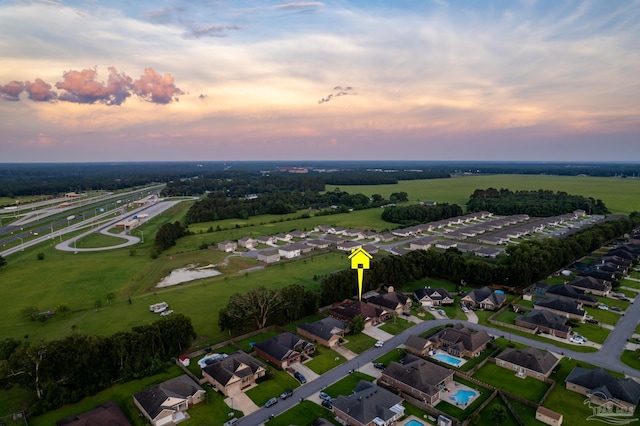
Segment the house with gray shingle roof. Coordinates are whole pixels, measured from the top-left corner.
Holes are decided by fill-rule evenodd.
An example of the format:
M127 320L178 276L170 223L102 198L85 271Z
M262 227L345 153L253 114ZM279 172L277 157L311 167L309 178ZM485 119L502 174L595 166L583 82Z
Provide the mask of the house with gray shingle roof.
M534 309L526 314L516 318L515 323L518 326L534 330L538 330L550 335L562 338L568 338L571 332L571 327L566 324L566 317L562 316L550 311Z
M579 320L584 321L586 313L579 302L562 299L558 297L548 299L536 298L534 302L534 309L544 309L569 318L575 318Z
M481 288L473 290L466 295L461 299L461 303L470 308L475 308L489 310L494 310L499 309L506 301L506 294L493 292L490 288L485 286Z
M186 417L184 413L190 407L204 400L205 391L187 375L185 374L175 378L146 389L133 395L134 403L145 417L155 426L177 423Z
M330 348L336 346L349 329L349 326L348 322L331 317L327 317L311 323L304 323L297 326L297 333L309 340Z
M542 380L550 375L553 369L558 363L561 360L555 356L550 352L531 347L521 349L507 348L495 358L496 365L508 369L513 370L518 377L531 377Z
M388 426L392 425L404 415L404 408L401 404L404 399L372 383L365 381L361 381L354 389L352 394L348 396L340 395L332 401L333 403L334 415L348 424L355 426Z
M405 342L404 345L407 350L414 355L423 357L426 356L432 345L432 343L427 339L414 335L410 335Z
M565 380L566 385L566 389L587 396L594 405L602 406L608 408L621 408L633 415L640 400L640 384L630 378L616 378L602 368L596 369L590 369L579 367L575 367Z
M435 349L441 349L455 356L474 357L483 351L491 340L491 338L485 330L476 331L472 330L459 323L452 327L446 327L427 338L432 344Z
M441 366L413 355L407 355L402 361L402 363L392 362L386 367L378 381L380 385L399 393L401 395L407 395L420 401L424 401L432 406L438 403L440 398L441 389L453 380L454 372L450 369Z
M225 395L239 391L254 384L258 378L263 377L266 373L265 366L250 355L242 351L237 351L222 359L211 360L202 370L203 378L215 388Z
M454 299L445 289L441 288L423 288L414 290L414 295L417 301L423 306L433 306L450 305L454 304Z
M274 337L255 343L253 347L257 355L261 357L271 364L283 369L295 362L300 362L315 352L315 345L305 340L290 332L284 332Z
M600 296L604 296L608 295L612 288L612 286L610 282L596 278L587 276L581 276L568 283L568 285L586 292Z

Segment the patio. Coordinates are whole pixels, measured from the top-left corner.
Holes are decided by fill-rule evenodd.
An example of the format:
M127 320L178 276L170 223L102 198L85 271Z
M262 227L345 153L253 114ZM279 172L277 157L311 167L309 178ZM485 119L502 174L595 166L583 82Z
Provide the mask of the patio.
M440 400L436 405L436 406L442 401L457 407L463 410L473 403L480 394L479 391L461 383L453 381L447 385L447 387L440 392Z

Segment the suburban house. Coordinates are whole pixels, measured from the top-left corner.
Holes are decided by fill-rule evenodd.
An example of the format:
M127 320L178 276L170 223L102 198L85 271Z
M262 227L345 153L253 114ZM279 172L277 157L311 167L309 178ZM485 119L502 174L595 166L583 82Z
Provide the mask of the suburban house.
M607 296L610 292L612 288L611 282L604 280L588 276L581 276L568 283L568 285L581 290L587 293L593 294L599 296Z
M545 299L536 298L534 302L534 309L547 310L568 318L574 318L584 322L587 313L582 308L581 303L574 301L567 300L556 297L553 298Z
M533 347L521 348L523 349L507 348L495 358L496 365L508 369L514 370L519 377L531 377L542 380L550 375L554 367L559 363L560 359L555 357L551 352L543 351Z
M437 248L446 250L447 249L457 247L457 242L449 240L441 239L440 239L436 241L435 246Z
M567 389L578 393L587 396L594 405L601 406L608 408L621 408L633 415L640 399L640 384L629 377L623 379L614 377L604 369L600 368L592 370L580 367L575 367L567 377L565 381Z
M109 401L90 411L80 414L71 416L61 420L56 423L57 426L90 426L94 425L117 426L132 426L122 411L114 401Z
M367 303L372 304L388 311L394 311L400 314L403 312L408 312L411 308L412 302L410 298L401 293L395 292L392 286L389 286L387 293L370 297L366 299Z
M349 252L349 253L353 250L355 250L362 247L364 243L353 241L344 241L342 242L337 244L337 249L343 251Z
M280 261L280 254L278 249L266 249L258 251L257 258L257 260L260 261L264 262L268 264L272 263L276 263Z
M215 388L226 396L235 393L240 392L241 390L254 384L258 378L263 377L266 373L265 366L250 355L242 351L238 351L228 355L226 358L215 360L202 369L203 378Z
M232 241L226 240L217 244L217 248L222 251L227 252L232 252L236 250L237 248L237 243Z
M330 315L336 318L350 323L357 315L361 315L364 321L365 327L378 324L387 320L390 316L390 312L375 305L360 301L352 302L346 305L341 305L333 307L328 311Z
M417 301L423 306L433 306L450 305L454 304L454 299L445 289L441 288L425 288L421 289L414 290L414 295Z
M287 243L291 241L293 238L291 234L287 233L280 233L273 236L276 241L279 241Z
M365 381L361 381L354 389L352 394L348 396L340 395L333 400L333 409L335 417L352 426L388 426L395 425L395 422L404 416L404 408L401 404L404 399L372 383Z
M330 246L330 242L320 239L309 239L304 242L305 244L313 249L328 249Z
M188 418L186 412L188 408L204 400L205 391L187 375L185 374L134 394L133 397L134 403L145 417L155 426L168 425L172 425Z
M237 244L239 247L243 247L249 249L254 248L257 243L257 242L254 238L248 237L243 237L237 240Z
M434 246L437 241L438 241L435 237L427 236L410 242L410 246L409 249L412 250L426 250Z
M525 315L520 316L515 319L515 325L533 330L538 330L550 335L562 338L568 338L571 332L571 327L566 324L566 317L548 310L541 310L535 309L530 311Z
M327 317L311 323L304 323L297 326L297 333L313 342L329 348L336 346L340 340L349 330L349 325L347 322L331 317Z
M603 256L601 259L601 263L612 263L620 266L627 269L631 267L633 263L632 260L622 258L618 256L612 255L614 256Z
M612 272L607 272L603 270L599 270L594 268L590 268L590 269L584 271L579 274L582 276L586 276L591 277L610 282L613 282L615 279L615 274Z
M363 235L362 234L363 231L358 229L352 228L354 229L346 229L343 233L344 236L352 238L362 238Z
M393 234L389 232L386 232L379 235L379 240L382 242L388 242L392 241L396 238Z
M439 402L442 389L446 387L453 379L454 374L453 370L446 368L413 355L406 355L402 363L392 362L385 368L377 383L403 396L408 396L433 406Z
M258 236L260 237L256 237L256 242L260 244L269 245L273 244L275 241L273 237L269 236Z
M491 339L487 332L483 330L479 331L474 331L459 323L452 327L447 327L437 332L427 339L432 343L434 349L441 349L455 356L470 357L478 356L487 346Z
M479 249L474 251L474 254L479 257L492 258L496 258L496 257L504 252L504 250L499 248L493 247L483 247Z
M257 355L261 357L273 365L283 369L295 362L301 362L307 357L315 352L315 345L310 343L294 334L289 332L284 332L274 337L254 344L253 347Z
M307 238L308 234L306 231L295 230L293 231L292 231L288 234L293 238L301 239L306 238Z
M407 339L404 344L406 350L411 353L417 356L425 357L431 348L432 344L429 340L416 335L410 335Z
M344 243L346 241L344 238L337 235L325 235L322 239L330 243L331 246L336 246L336 247L340 244Z
M292 243L294 244L289 244L278 248L278 251L281 257L288 259L299 257L304 252L312 250L313 248L303 243Z
M545 297L558 297L565 300L575 301L584 305L597 307L599 300L586 294L584 290L576 288L573 285L557 284L548 287L545 293Z
M487 310L497 310L506 302L506 294L493 292L489 287L481 287L483 288L473 290L466 295L461 299L461 303L470 308L475 308Z

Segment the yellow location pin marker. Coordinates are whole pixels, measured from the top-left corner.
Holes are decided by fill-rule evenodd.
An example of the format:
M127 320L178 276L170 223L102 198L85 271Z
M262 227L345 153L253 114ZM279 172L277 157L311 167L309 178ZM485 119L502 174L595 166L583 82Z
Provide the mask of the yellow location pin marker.
M362 248L352 249L349 259L351 260L351 269L357 269L358 273L358 300L361 300L362 291L363 283L363 271L370 268L370 260L372 257L369 253Z

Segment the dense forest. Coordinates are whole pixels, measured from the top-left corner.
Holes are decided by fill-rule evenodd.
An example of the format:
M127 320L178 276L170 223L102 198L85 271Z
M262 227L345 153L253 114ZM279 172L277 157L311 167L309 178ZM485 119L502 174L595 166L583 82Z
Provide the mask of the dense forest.
M420 205L386 207L382 214L382 219L388 222L406 225L412 225L431 222L463 215L462 208L455 204L448 204L445 203L432 206Z
M169 362L191 344L196 335L190 319L182 314L174 314L163 318L149 325L137 326L129 332L120 332L108 337L99 335L91 336L74 333L61 340L45 341L20 341L10 338L0 339L0 376L4 387L16 385L33 391L38 398L30 404L30 415L37 415L69 403L73 403L121 381L127 381L159 373L167 368Z
M475 190L467 204L468 212L489 211L498 215L527 214L532 217L547 217L560 215L581 209L590 215L597 214L606 214L610 213L602 201L577 195L571 195L561 191L555 192L541 189L537 191L518 191L514 192L508 189L501 189L490 188Z

